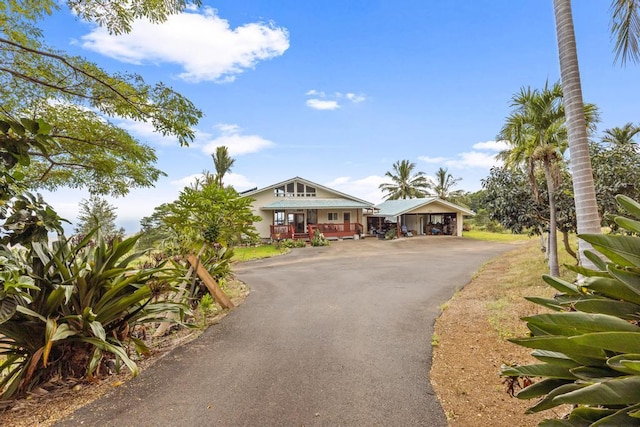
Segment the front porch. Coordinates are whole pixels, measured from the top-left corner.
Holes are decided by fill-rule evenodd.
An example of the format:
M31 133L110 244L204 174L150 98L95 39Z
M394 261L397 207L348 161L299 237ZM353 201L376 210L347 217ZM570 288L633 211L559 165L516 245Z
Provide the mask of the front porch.
M307 224L307 229L303 230L300 228L296 229L295 224L279 225L270 225L270 234L271 240L281 240L285 239L302 240L309 240L313 238L316 230L323 234L327 239L335 238L339 239L352 238L357 235L362 235L364 231L363 225L359 223L322 223L318 224Z

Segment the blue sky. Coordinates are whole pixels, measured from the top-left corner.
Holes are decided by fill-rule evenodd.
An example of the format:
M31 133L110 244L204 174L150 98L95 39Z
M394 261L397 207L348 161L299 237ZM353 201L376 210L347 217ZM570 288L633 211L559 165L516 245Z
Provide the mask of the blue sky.
M46 41L56 48L88 58L108 70L140 73L148 83L163 81L193 101L206 114L197 127L197 139L188 147L179 147L175 141L152 133L148 125L114 119L140 140L157 149L158 167L168 174L154 188L133 190L128 197L108 200L118 208L119 223L130 232L138 231L140 218L150 214L155 206L175 199L182 188L204 170L214 170L210 154L219 144L228 146L237 163L225 181L240 190L266 186L297 175L375 203L383 199L378 187L396 160L408 159L429 176L442 166L461 179L459 189L478 191L500 145L494 139L509 112L509 98L523 86L540 87L559 78L552 0L480 0L456 2L413 0L329 0L323 1L273 0L205 0L203 7L173 17L160 26L136 21L131 35L111 36L94 25L78 21L65 8L44 22ZM635 114L639 92L637 66L614 66L609 29L609 1L581 0L573 3L584 99L599 106L602 118L598 131L638 121ZM79 201L89 194L62 189L45 197L68 220L75 221Z

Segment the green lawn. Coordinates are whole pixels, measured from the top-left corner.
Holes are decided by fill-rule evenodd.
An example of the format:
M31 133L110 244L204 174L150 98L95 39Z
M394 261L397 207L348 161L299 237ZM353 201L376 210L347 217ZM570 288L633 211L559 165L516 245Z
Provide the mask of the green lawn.
M472 230L463 232L463 237L472 239L488 241L499 241L506 242L523 241L527 241L531 239L530 237L525 234L499 233L477 230Z
M233 249L234 253L232 261L236 262L243 261L247 261L256 259L272 257L273 256L288 252L288 249L284 248L280 249L275 248L273 245L261 245L256 247L237 247Z

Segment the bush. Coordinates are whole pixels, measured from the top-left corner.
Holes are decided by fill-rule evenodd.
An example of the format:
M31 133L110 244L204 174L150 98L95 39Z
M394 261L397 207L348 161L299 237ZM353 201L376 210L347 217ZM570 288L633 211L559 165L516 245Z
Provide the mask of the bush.
M330 245L330 243L320 231L316 229L314 232L314 235L310 242L312 246L316 247L317 246L326 246Z
M107 246L103 239L93 242L91 234L77 244L62 240L51 245L41 242L33 242L30 251L17 252L4 246L0 247L0 261L8 267L0 271L0 356L4 357L0 372L3 376L0 382L1 400L23 393L57 375L93 378L108 370L109 361L114 360L116 368L124 363L135 376L138 368L128 352L131 344L140 355L149 352L143 341L132 336L137 325L158 320L157 316L168 311L179 313L184 311L184 305L159 301L157 296L172 289L171 285L182 273L181 269L164 267L133 269L128 266L143 253L130 253L136 242L137 236Z
M306 242L303 240L285 239L281 241L280 242L281 246L287 248L297 248L306 247Z
M545 275L542 280L560 292L552 299L532 297L526 299L553 310L552 312L524 318L530 331L530 336L509 341L535 350L531 354L541 362L533 365L503 367L502 375L509 377L514 385L524 377L529 384L531 377L541 377L541 381L529 385L516 395L522 399L541 398L528 412L539 412L564 404L573 405L570 413L562 420L544 420L540 426L640 426L640 290L640 237L621 235L579 235L582 240L591 243L600 256L593 251L586 254L598 268L594 270L567 266L585 277L584 283L578 285ZM640 220L640 204L624 196L617 196L617 202L636 218ZM619 216L615 218L616 225L636 233L640 232L640 221Z

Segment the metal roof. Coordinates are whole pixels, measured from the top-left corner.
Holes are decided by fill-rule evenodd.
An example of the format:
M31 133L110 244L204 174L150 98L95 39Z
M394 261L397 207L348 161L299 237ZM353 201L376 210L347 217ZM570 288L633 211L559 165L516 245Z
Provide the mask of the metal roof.
M337 198L328 199L308 197L301 197L297 198L287 197L282 197L281 199L260 208L266 210L289 209L319 209L340 208L344 209L351 208L372 208L371 204L348 199Z
M397 200L388 200L374 207L380 210L371 216L396 217L404 214L409 213L413 210L432 203L438 203L450 207L451 211L460 212L466 215L475 215L475 213L466 208L460 206L435 197L428 198L401 199Z

